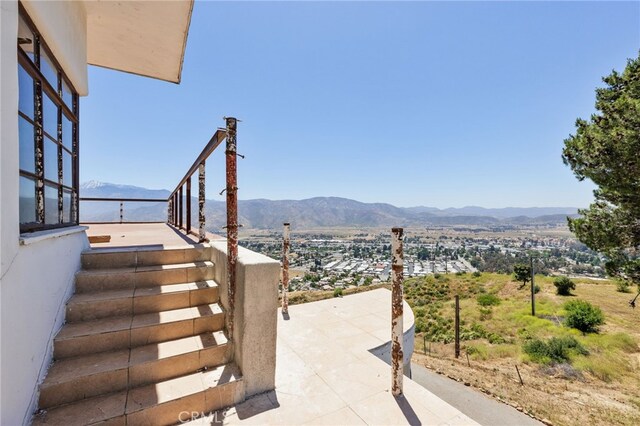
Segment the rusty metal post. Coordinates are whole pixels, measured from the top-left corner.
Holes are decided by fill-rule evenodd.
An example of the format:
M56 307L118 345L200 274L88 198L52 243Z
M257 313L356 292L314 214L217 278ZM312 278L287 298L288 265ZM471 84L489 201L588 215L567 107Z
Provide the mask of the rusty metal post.
M459 306L459 295L456 295L455 298L455 359L459 358L460 354L460 322L459 311L460 307Z
M205 161L202 161L198 169L199 194L198 198L199 204L198 202L199 231L199 243L206 241L205 216Z
M120 205L119 211L120 217L120 224L124 223L123 222L123 203L121 200Z
M403 392L403 289L403 228L396 227L392 229L392 274L393 278L392 293L391 338L392 386L392 392L393 396L400 396Z
M282 286L283 290L282 301L282 313L287 315L288 311L288 294L289 272L289 260L290 238L290 223L284 223L283 240L283 249L282 272Z
M186 182L186 233L189 234L191 230L191 177L189 177L189 178Z
M172 224L172 199L170 196L167 201L167 222L168 224Z
M179 204L179 228L183 229L183 190L184 186L181 186L178 192Z
M238 223L237 200L237 147L236 136L237 122L236 118L230 117L225 117L227 134L226 145L226 182L227 226L227 259L228 297L229 311L227 317L227 325L229 337L233 340L235 298L236 282L236 269L238 249Z

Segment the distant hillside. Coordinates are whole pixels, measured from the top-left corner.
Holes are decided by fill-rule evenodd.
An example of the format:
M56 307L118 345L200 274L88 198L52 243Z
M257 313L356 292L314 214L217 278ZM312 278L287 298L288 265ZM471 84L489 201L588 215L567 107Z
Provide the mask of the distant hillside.
M566 224L566 215L575 215L578 209L565 207L553 208L512 208L492 209L473 207L439 209L431 207L420 207L402 208L383 203L364 203L349 199L334 197L315 197L302 200L275 200L259 199L239 201L239 220L246 228L279 228L285 220L295 223L298 228L355 226L362 227L391 226L466 225L489 226L539 224ZM127 185L120 185L91 181L80 185L80 197L165 198L171 193L167 190L153 190ZM166 203L126 203L124 207L124 221L162 221L166 219L167 209ZM119 203L82 202L80 212L81 221L116 221L119 216ZM217 230L225 224L225 203L213 200L207 200L205 209L208 227ZM196 208L193 209L192 223L196 223ZM193 206L197 205L194 197Z

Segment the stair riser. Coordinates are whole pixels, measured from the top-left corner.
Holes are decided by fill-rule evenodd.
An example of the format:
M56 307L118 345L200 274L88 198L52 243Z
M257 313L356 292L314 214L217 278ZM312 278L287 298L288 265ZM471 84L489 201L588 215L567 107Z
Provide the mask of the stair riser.
M209 280L214 278L214 268L208 265L152 271L95 273L87 272L81 272L76 275L76 293L107 291L136 288L152 287L155 286Z
M63 339L54 339L54 358L59 359L139 346L210 332L223 330L224 324L224 313L217 313L209 316L172 322L158 325L146 326L122 330Z
M66 310L66 319L69 323L119 316L123 316L164 311L218 302L218 286L208 288L146 296L136 296L116 299L92 301L77 303L68 303Z
M126 251L106 253L104 252L90 252L82 254L82 267L86 270L97 269L124 268L140 266L159 265L204 261L211 260L211 247L201 247L182 249L175 249L143 251Z
M186 420L191 420L191 413L207 413L236 404L244 400L244 386L241 380L213 388L175 400L150 407L126 414L127 424L144 425L174 425ZM180 418L181 413L183 417Z
M230 351L230 344L222 345L172 357L129 366L128 368L122 368L79 378L75 380L63 383L50 385L41 389L39 407L45 409L55 406L76 401L94 396L116 392L130 388L163 381L191 373L205 367L211 368L225 364L229 361Z

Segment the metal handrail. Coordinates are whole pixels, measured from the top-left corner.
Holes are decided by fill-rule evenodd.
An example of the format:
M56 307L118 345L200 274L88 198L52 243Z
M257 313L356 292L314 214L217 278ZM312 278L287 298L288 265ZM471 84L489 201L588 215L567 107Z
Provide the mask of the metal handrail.
M203 163L211 154L225 139L227 134L226 129L218 129L204 148L193 164L169 197L169 198L181 188L185 183L196 171L201 163Z
M118 198L112 197L114 198L108 197L110 198L102 197L80 197L79 199L82 201L109 201L132 202L167 202L168 198L159 199L139 198Z
M206 241L205 217L204 211L205 203L205 164L207 159L220 144L227 138L228 132L227 128L220 128L219 127L175 188L166 199L154 198L97 197L79 197L79 201L93 201L120 202L120 223L123 223L123 202L166 202L168 208L167 223L194 235L198 236L200 242ZM199 175L198 205L199 215L198 220L199 224L197 233L193 232L191 228L191 178L197 171ZM183 222L183 201L184 189L186 185L186 220Z
M187 233L191 233L191 178L198 170L198 194L199 228L198 232L199 242L206 242L205 217L205 162L214 150L226 139L225 157L226 161L226 186L227 222L226 226L227 236L227 310L226 319L227 331L229 339L233 339L234 325L234 315L236 279L236 268L238 257L238 238L237 189L237 145L236 141L237 119L233 117L225 117L226 129L218 129L171 194L167 199L110 198L94 197L81 197L80 200L87 201L120 201L120 220L122 224L123 212L123 202L127 201L142 202L167 202L167 223L180 229L184 229ZM183 226L183 193L186 185L186 226Z

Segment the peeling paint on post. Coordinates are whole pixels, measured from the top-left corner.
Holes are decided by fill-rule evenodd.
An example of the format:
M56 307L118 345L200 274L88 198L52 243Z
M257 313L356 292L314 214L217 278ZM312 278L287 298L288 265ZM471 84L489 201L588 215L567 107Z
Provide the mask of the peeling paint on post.
M199 215L199 243L206 241L205 216L205 160L199 166L198 170L199 196L198 200L199 200L198 208L199 210L198 217Z
M167 205L167 223L172 224L172 200L171 196L168 200Z
M392 350L391 354L392 370L392 392L393 396L400 396L403 392L403 351L402 347L403 337L403 291L402 287L403 283L403 228L392 228L392 275L393 279L392 294L392 305L391 326L392 336L391 340Z
M289 272L289 260L290 238L290 223L284 223L283 240L283 249L282 272L282 285L283 289L282 302L282 313L287 315L288 311L288 294Z
M229 309L227 317L227 325L229 338L233 339L235 297L236 279L236 270L238 247L238 226L237 203L237 155L236 136L237 122L236 118L230 117L225 117L227 133L226 146L226 181L227 225L227 255L228 263L227 267L228 287L228 299Z

